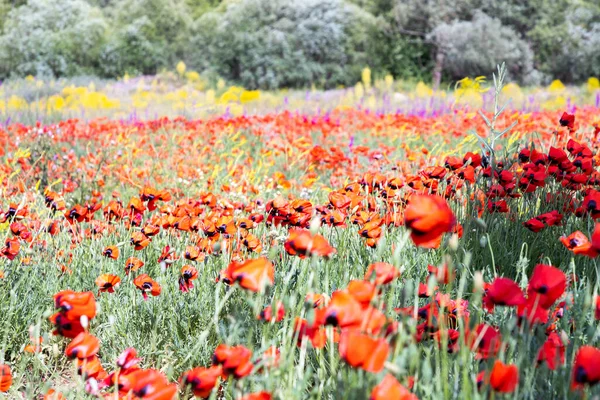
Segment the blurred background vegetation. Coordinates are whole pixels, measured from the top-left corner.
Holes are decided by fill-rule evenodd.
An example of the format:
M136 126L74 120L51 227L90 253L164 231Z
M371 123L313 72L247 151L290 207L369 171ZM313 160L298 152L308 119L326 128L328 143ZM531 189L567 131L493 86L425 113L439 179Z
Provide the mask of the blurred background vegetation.
M222 78L250 89L301 88L313 85L323 88L351 85L360 80L362 68L369 66L375 79L390 74L399 79L432 82L433 87L468 76L486 75L502 60L509 66L511 79L525 85L545 84L555 78L567 83L579 83L591 76L600 76L600 2L594 0L202 0L0 0L0 79L29 76L56 78L75 76L96 76L104 78L155 74L174 67L179 61L208 78Z

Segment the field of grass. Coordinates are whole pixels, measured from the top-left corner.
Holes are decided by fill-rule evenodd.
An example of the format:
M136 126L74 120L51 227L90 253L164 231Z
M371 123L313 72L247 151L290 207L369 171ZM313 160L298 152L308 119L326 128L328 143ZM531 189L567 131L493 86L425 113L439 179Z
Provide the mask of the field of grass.
M471 81L470 102L461 103L459 94L410 93L401 99L381 84L331 93L247 94L243 102L241 89L202 92L214 102L211 112L185 117L140 116L122 102L119 116L99 106L96 114L76 115L73 108L48 109L48 98L17 101L7 85L0 136L0 233L3 237L0 264L0 390L9 398L189 399L195 396L216 399L398 399L591 398L600 394L594 384L600 380L598 273L600 198L599 147L600 111L595 88L555 88L517 92L515 87L484 93ZM496 98L523 95L504 110L494 109ZM31 102L44 100L45 115L40 119ZM11 119L10 108L19 106L22 114ZM44 86L29 82L33 92ZM401 111L394 102L408 104Z

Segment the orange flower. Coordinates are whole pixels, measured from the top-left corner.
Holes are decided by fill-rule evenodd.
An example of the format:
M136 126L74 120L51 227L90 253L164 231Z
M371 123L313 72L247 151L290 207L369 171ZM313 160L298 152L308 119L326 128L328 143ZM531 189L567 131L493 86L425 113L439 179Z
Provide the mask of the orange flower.
M0 364L0 392L8 392L12 384L12 375L11 370L9 366L5 364Z
M208 368L198 367L185 372L180 379L181 386L190 386L194 396L204 398L209 397L211 393L218 383L223 372L222 366L213 366Z
M502 393L512 393L516 388L519 382L519 372L517 366L512 364L507 365L498 360L496 360L493 367L490 378L490 386L496 391Z
M357 368L361 368L369 372L377 373L382 370L389 353L390 348L389 344L384 338L374 339L368 335L359 333L351 330L342 332L340 339L339 346L340 356L351 366Z
M135 250L141 250L143 249L149 245L151 240L150 239L145 233L138 231L132 233L130 241L131 245L133 245Z
M161 286L155 281L146 274L141 274L135 278L133 282L136 287L141 290L144 300L148 300L148 291L153 295L151 296L156 296L160 295L161 291Z
M180 273L179 284L179 289L183 292L187 292L194 287L192 281L197 279L198 273L197 269L195 267L188 265L184 265L181 269Z
M55 307L60 310L60 313L70 320L79 320L81 316L85 316L90 320L96 316L96 302L92 292L76 292L69 290L64 290L54 295Z
M257 259L251 259L241 263L233 261L223 273L220 278L224 283L231 284L236 281L243 288L255 292L263 291L266 286L273 285L274 281L274 275L275 271L272 263L267 259L262 257Z
M96 355L99 350L100 346L99 340L94 336L85 332L82 332L73 339L67 346L65 350L65 354L68 358L72 358L85 359L92 356Z
M381 285L388 284L396 278L400 276L400 272L392 265L387 263L382 262L378 262L370 265L366 271L364 279L369 281L374 276L376 285Z
M318 234L312 235L309 230L299 229L290 229L290 235L284 246L288 254L293 255L297 255L302 258L312 255L322 257L328 257L336 253L336 251L323 236Z
M417 396L413 394L406 388L399 383L393 375L387 374L379 384L375 387L373 389L369 398L369 400L418 400Z
M145 265L144 264L140 259L139 259L135 257L130 257L126 260L125 265L125 272L127 276L131 271L136 271Z
M103 251L102 255L109 258L117 260L119 256L119 250L117 246L107 246Z
M116 275L110 274L102 274L94 281L99 288L98 296L102 292L114 293L115 286L118 286L121 281L120 277Z
M455 218L446 200L441 197L433 195L415 195L410 198L409 204L405 211L405 226L411 230L411 238L416 245L427 248L435 248L439 247L439 241L444 233L451 232L455 224Z
M232 375L237 379L239 379L250 374L253 369L253 365L251 361L252 353L250 350L243 346L228 346L224 344L220 344L215 350L212 360L214 365L221 365L223 368L223 374L227 376Z

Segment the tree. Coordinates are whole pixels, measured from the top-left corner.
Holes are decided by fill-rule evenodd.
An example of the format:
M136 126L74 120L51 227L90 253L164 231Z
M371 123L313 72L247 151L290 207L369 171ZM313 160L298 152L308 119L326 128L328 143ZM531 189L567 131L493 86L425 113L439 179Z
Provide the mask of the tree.
M192 22L186 2L182 0L121 0L112 4L106 11L113 22L114 27L101 55L102 67L102 74L108 76L117 76L127 72L131 74L154 74L162 68L173 65L182 58L189 45L189 29Z
M428 35L443 51L445 58L444 68L452 79L460 79L466 76L474 76L485 75L497 65L506 62L509 74L515 79L525 82L532 83L536 79L533 64L533 54L529 46L511 27L501 25L500 20L491 17L478 10L471 21L458 21L440 24Z
M10 75L62 76L80 74L91 74L97 70L100 50L103 44L108 26L100 10L91 6L83 0L29 0L26 4L11 10L8 14L4 28L4 33L0 38L0 76L6 77Z
M322 1L318 0L243 0L225 3L218 11L206 13L196 22L192 42L192 50L188 55L187 64L196 69L211 70L248 88L306 87L313 83L328 87L343 84L353 84L359 79L362 68L368 64L369 45L375 25L373 16L356 7L341 0Z
M439 39L445 42L439 35L433 36L431 34L440 24L448 24L455 20L467 20L471 18L479 0L397 0L393 11L397 30L405 36L415 38L429 47L432 55L433 64L432 77L434 90L438 88L441 81L444 63L445 53L445 49L440 42L434 41Z

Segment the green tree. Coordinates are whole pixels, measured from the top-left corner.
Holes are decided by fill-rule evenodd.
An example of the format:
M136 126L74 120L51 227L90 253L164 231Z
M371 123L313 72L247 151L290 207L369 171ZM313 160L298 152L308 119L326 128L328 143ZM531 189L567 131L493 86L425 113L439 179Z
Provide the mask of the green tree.
M195 24L192 46L187 58L188 64L196 69L211 70L231 80L236 81L249 88L306 87L313 83L326 87L353 83L360 79L360 72L364 66L368 65L370 45L375 27L375 21L372 15L357 7L340 0L324 2L317 0L307 0L300 2L293 0L242 0L226 2L218 11L205 14Z
M63 0L59 2L52 0L29 0L26 4L12 9L7 16L3 34L0 38L0 76L6 77L10 75L64 76L80 74L92 74L98 70L99 54L105 39L107 24L100 10L81 0Z
M192 22L186 2L182 0L121 0L113 2L106 12L113 23L113 29L101 56L102 66L101 74L109 76L117 76L127 72L133 74L154 74L162 68L172 66L182 57L189 44L189 29Z

